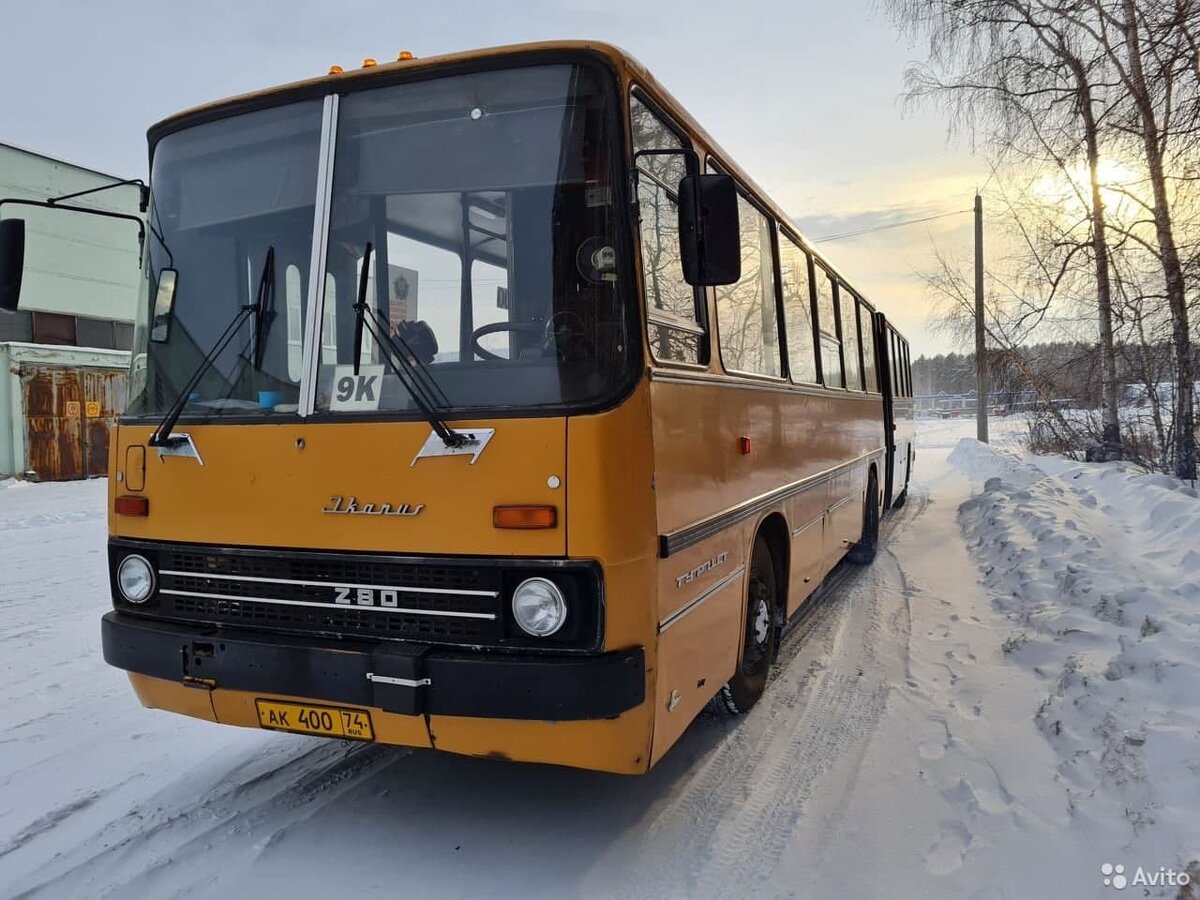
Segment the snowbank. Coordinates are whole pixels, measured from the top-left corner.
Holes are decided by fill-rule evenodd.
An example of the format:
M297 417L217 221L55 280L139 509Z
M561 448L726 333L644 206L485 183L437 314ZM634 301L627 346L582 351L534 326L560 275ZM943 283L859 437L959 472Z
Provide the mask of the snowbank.
M1059 459L1029 459L963 439L950 455L950 462L975 479L987 478L983 492L961 505L958 522L996 608L1008 618L1012 628L1002 648L1012 662L1034 672L1044 684L1044 694L1029 703L1038 728L1060 757L1059 777L1067 792L1075 825L1128 822L1128 850L1142 858L1182 869L1200 849L1200 618L1200 502L1195 491L1166 476L1139 474L1115 465L1083 465Z

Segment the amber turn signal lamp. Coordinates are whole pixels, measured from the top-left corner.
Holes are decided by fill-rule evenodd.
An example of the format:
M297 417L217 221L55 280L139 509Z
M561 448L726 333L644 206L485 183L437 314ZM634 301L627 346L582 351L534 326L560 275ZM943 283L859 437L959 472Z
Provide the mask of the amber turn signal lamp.
M556 527L557 521L557 509L553 506L521 505L497 506L493 508L493 523L495 528L510 529L548 529Z
M115 498L114 505L114 513L118 515L143 517L148 516L149 503L148 498L141 496L122 495Z

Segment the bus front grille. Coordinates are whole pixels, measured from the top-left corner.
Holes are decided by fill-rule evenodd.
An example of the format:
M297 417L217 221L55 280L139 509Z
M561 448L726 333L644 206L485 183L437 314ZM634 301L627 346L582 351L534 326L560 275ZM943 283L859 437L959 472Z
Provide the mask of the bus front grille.
M166 547L159 553L159 605L162 616L196 621L294 631L451 643L488 644L501 642L505 633L501 601L501 573L494 567L429 560L404 560L354 555Z

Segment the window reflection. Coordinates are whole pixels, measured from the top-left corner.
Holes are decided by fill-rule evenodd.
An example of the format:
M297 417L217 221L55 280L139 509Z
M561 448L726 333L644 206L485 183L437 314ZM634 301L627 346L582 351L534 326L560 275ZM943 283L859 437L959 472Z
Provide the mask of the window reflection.
M839 284L839 297L841 332L846 386L853 390L862 390L862 376L860 364L856 308L856 298L844 284Z
M838 333L832 276L822 268L816 267L816 290L823 382L826 386L842 388L845 384L843 373L840 342L838 338Z
M773 261L771 247L771 222L752 204L739 194L738 203L742 253L742 276L736 284L716 288L719 341L725 369L774 376L781 375L781 356L779 344Z
M807 254L785 235L780 234L780 262L790 371L792 379L799 382L815 383L818 381L812 322L812 311Z
M874 336L873 332L871 311L864 305L859 305L860 323L860 333L862 337L863 351L865 390L877 393L879 389L876 366Z
M704 332L698 312L695 289L684 280L680 255L676 194L679 183L686 174L686 164L683 154L637 156L638 182L637 195L644 284L648 322L649 341L654 357L660 360L696 363L702 361ZM679 149L684 146L681 139L636 97L631 100L630 111L634 150Z

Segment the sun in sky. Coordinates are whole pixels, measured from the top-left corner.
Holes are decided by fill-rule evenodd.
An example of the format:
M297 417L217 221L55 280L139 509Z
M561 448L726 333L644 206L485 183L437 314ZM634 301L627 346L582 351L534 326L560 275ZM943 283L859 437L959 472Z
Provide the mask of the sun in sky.
M1064 215L1085 214L1090 207L1091 190L1089 169L1085 160L1063 166L1048 169L1035 177L1030 186L1030 192L1035 199L1050 204L1061 205ZM1141 196L1143 184L1142 176L1129 164L1111 157L1101 157L1097 168L1102 200L1106 209L1115 210Z

